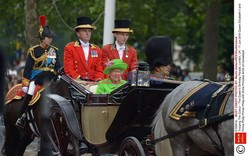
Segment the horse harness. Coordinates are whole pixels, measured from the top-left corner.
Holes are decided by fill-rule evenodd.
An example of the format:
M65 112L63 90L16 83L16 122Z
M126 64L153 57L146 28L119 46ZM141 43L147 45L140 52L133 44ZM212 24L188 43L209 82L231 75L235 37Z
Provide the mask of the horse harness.
M27 119L26 120L29 125L31 129L35 136L36 135L38 137L41 135L37 125L34 119L33 109L32 108L28 108L27 113L26 111L27 117Z
M197 129L202 129L206 133L213 144L213 145L217 151L224 155L224 147L223 149L221 138L218 132L218 124L227 120L229 120L233 118L234 117L234 113L232 112L227 114L214 116L208 118L208 112L209 112L211 108L211 104L214 102L218 102L219 97L225 94L228 94L228 98L233 91L233 89L232 84L227 83L227 84L222 85L213 95L210 100L210 101L206 106L205 111L204 109L203 115L198 124L188 127L178 131L173 132L162 137L155 139L153 139L149 138L140 142L144 145L145 145L149 146L153 144L155 144L166 139L174 137L182 133L184 133ZM215 131L218 138L220 142L220 145L217 144L208 133L205 128L209 126L211 126L214 131Z

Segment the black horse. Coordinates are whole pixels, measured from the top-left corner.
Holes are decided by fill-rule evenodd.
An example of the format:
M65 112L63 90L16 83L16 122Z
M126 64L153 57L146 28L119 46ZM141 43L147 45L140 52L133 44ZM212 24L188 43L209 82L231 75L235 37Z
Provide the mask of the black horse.
M27 146L34 140L35 136L33 132L30 128L29 124L26 124L23 130L19 130L15 125L16 120L17 120L20 113L21 108L22 104L22 100L14 100L4 106L4 122L6 131L5 134L5 140L4 145L2 149L2 153L7 156L22 156ZM33 109L34 119L40 132L41 128L42 118L41 112L44 107L49 107L50 105L51 104L42 97L46 97L45 92L44 90L42 93L41 91L41 98L32 106L30 107ZM61 96L65 96L69 94L67 84L61 80L57 80L59 81L53 82L48 86L46 90L53 94L57 94Z

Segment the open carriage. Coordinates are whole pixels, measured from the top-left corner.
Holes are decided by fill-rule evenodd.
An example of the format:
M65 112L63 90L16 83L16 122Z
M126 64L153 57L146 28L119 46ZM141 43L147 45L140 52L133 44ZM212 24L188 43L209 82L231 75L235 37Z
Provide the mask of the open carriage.
M60 79L69 85L69 97L64 97L54 94L49 94L52 104L50 122L51 120L52 133L49 138L52 141L54 154L63 155L79 155L85 153L91 153L94 155L100 155L108 153L122 155L154 155L154 147L144 146L139 142L152 135L151 125L155 113L166 96L169 93L179 85L179 82L153 79L149 78L145 71L140 74L138 70L134 76L138 76L135 80L128 83L119 88L108 95L94 94L76 82L66 75L62 75Z

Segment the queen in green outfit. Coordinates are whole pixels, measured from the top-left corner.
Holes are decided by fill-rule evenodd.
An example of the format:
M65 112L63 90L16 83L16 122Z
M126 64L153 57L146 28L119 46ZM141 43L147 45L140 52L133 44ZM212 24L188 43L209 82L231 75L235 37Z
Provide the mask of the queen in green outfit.
M127 64L125 63L120 59L115 59L113 60L112 60L107 63L107 67L104 71L104 74L108 75L108 78L101 81L97 87L96 95L97 94L108 94L112 92L114 90L118 88L127 82L128 81L122 80L121 76L126 69L127 68Z

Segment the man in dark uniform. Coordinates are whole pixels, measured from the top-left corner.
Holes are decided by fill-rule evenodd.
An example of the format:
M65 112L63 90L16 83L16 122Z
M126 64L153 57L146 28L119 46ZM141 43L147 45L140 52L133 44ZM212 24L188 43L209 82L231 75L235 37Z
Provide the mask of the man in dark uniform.
M40 39L40 44L30 48L28 52L27 58L24 70L22 81L22 89L26 94L23 100L23 104L21 109L20 118L17 120L16 125L17 127L22 128L25 126L26 110L27 112L28 105L34 93L36 84L37 85L42 85L46 82L49 82L56 78L56 74L57 72L60 68L60 64L58 56L58 48L55 47L51 45L52 39L55 35L50 30L49 26L46 26L46 17L44 16L40 16L40 22L41 24L38 35L39 36L35 37Z
M146 57L146 59L149 64L151 73L151 77L153 77L162 79L166 79L170 78L170 72L171 68L170 65L172 62L172 55L171 44L171 40L169 37L165 36L152 36L146 43L145 51Z

